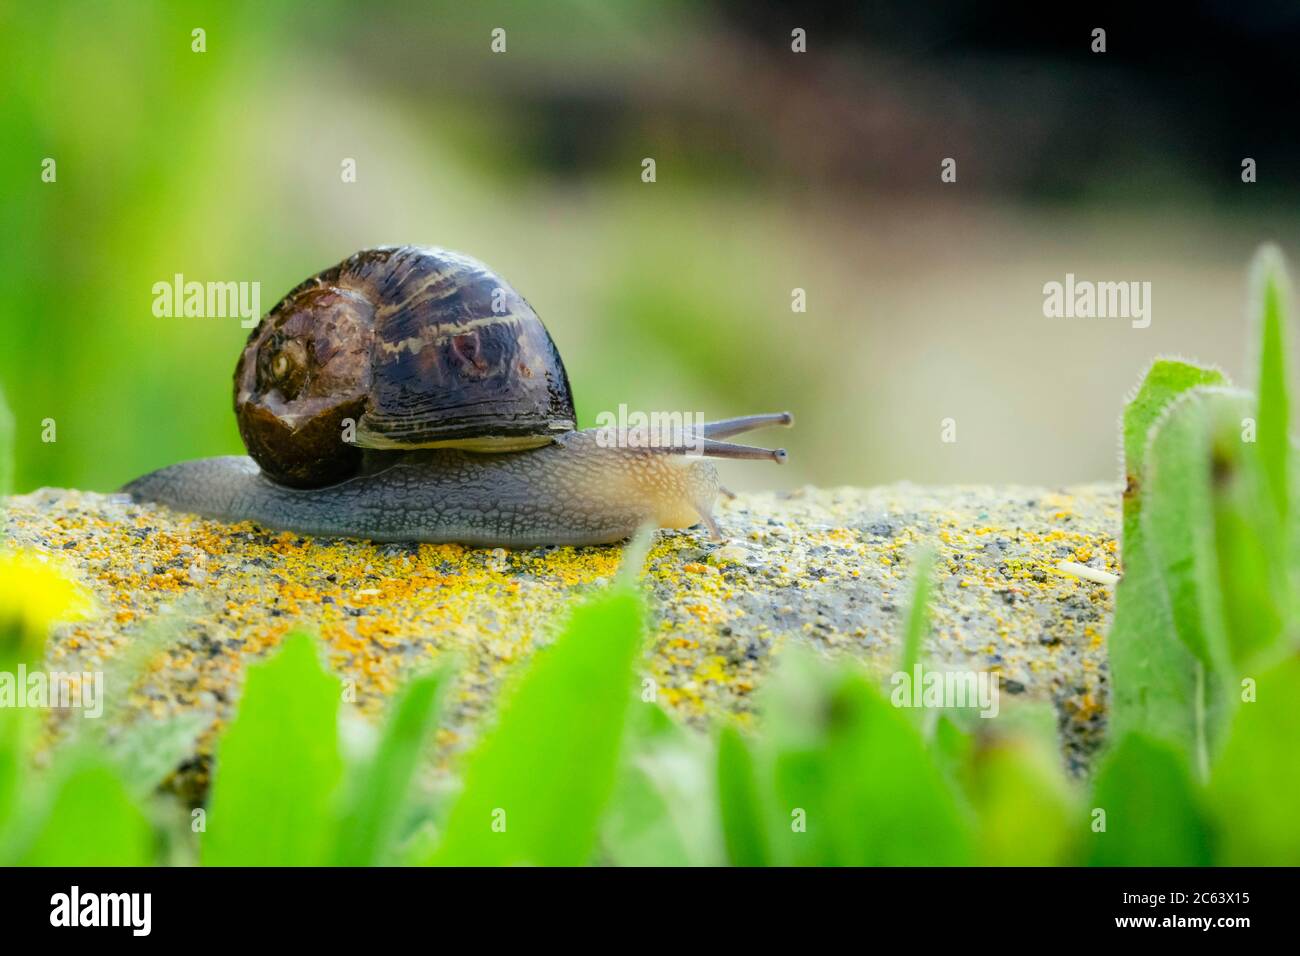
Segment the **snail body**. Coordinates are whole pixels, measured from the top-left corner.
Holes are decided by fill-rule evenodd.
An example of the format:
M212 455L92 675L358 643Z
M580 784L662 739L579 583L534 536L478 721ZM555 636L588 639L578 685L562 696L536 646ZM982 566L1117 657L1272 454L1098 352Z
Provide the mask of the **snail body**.
M611 543L628 537L643 525L679 528L702 522L718 537L711 514L720 484L708 457L783 460L784 452L722 442L721 438L766 425L791 423L789 414L758 415L706 424L673 447L630 447L610 430L577 430L568 376L551 338L531 307L487 267L469 257L434 249L391 247L364 251L302 283L277 304L253 331L235 369L235 412L250 457L222 457L183 462L143 476L122 489L134 498L225 521L252 520L266 527L307 534L389 541L457 542L484 547Z

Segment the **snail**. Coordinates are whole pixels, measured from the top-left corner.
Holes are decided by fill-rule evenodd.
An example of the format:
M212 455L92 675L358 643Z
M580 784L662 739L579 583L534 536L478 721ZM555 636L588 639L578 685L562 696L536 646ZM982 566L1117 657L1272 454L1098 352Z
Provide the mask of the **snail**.
M629 537L645 524L676 529L703 523L715 539L722 537L711 513L721 486L708 458L784 460L784 451L734 444L720 440L767 425L793 423L789 413L755 415L709 423L687 430L676 445L630 447L609 429L577 430L571 389L561 357L540 318L518 293L481 262L447 250L402 246L364 250L298 285L260 320L239 357L234 376L234 410L249 457L228 456L182 462L145 475L122 489L133 498L228 522L250 520L270 529L333 537L516 547L613 543Z

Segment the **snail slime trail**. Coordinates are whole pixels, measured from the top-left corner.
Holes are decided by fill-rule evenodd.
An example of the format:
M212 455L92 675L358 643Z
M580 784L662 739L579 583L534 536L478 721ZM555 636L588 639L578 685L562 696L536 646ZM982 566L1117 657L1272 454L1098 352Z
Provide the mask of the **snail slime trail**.
M671 529L703 524L716 539L722 534L711 513L720 487L711 458L783 461L785 452L721 440L762 427L793 424L789 412L769 413L711 422L671 418L635 431L640 442L611 441L601 429L578 431L569 378L558 350L535 310L507 283L479 260L444 249L398 246L364 250L298 284L259 321L235 364L233 398L239 430L250 457L212 458L180 463L141 477L123 489L135 498L226 521L250 520L275 530L386 541L456 542L482 546L613 543L629 537L644 523ZM619 425L635 424L623 408Z

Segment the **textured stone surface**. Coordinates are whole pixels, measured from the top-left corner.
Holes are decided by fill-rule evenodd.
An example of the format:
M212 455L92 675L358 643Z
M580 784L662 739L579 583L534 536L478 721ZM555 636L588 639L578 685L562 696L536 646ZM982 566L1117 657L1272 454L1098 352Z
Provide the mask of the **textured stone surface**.
M799 642L892 670L914 551L924 541L939 547L932 632L924 650L930 665L998 671L1004 693L1052 702L1058 713L1067 765L1084 767L1103 730L1106 694L1105 635L1114 602L1111 589L1058 571L1062 559L1116 572L1119 490L1106 484L1055 491L1026 488L924 488L902 485L871 489L833 489L745 495L721 505L719 517L728 541L713 544L701 530L662 533L647 559L645 580L655 625L643 664L670 710L692 723L705 724L718 712L748 713L774 653L786 642ZM441 741L450 752L467 742L505 675L550 638L572 602L611 579L623 558L621 547L486 550L443 545L383 545L269 533L248 524L228 526L102 494L46 490L8 500L3 521L11 543L54 555L98 597L98 616L58 628L46 651L52 668L105 669L135 653L134 677L106 690L122 721L153 720L189 713L203 730L187 770L201 784L207 745L236 700L244 668L298 625L319 634L333 670L353 686L360 711L376 715L404 675L449 652L461 657L461 677Z

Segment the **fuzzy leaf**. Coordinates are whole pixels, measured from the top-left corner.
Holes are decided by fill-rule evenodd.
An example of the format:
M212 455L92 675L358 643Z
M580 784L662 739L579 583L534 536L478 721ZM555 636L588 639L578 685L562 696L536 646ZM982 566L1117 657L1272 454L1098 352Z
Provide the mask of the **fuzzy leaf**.
M1297 757L1297 743L1300 737L1300 658L1293 650L1284 660L1250 679L1255 700L1243 702L1237 707L1228 738L1212 772L1210 787L1211 810L1219 824L1222 845L1219 862L1228 865L1300 865L1300 816L1296 812L1296 795L1300 793L1300 761Z
M1232 703L1231 685L1234 668L1244 666L1278 640L1289 597L1286 570L1286 532L1269 501L1266 473L1259 445L1249 440L1246 427L1253 404L1249 395L1220 388L1195 389L1178 401L1154 432L1147 462L1149 500L1143 515L1149 550L1159 569L1178 635L1205 668L1208 742L1215 743Z
M1216 422L1225 416L1240 418L1248 409L1248 396L1219 389L1196 388L1177 399L1153 430L1146 456L1145 496L1142 519L1148 551L1159 573L1178 637L1205 668L1222 673L1228 668L1227 641L1218 579L1219 573L1215 536L1213 481L1219 466L1213 450Z
M1136 523L1136 516L1141 504L1141 481L1151 429L1165 413L1172 402L1185 392L1200 386L1225 386L1230 383L1221 371L1171 359L1159 359L1152 363L1137 390L1126 406L1123 418L1123 450L1126 485L1124 500L1124 530L1126 547L1131 533L1141 539L1141 532Z
M1116 737L1137 730L1175 743L1190 756L1197 751L1197 661L1176 636L1157 568L1146 548L1141 516L1144 504L1145 458L1149 431L1175 397L1195 387L1226 383L1222 373L1170 359L1154 362L1124 413L1123 436L1126 484L1123 503L1123 577L1117 589L1115 617L1107 640L1112 681L1110 727Z
M1211 437L1213 513L1212 518L1223 617L1231 663L1237 675L1269 651L1281 639L1292 601L1287 559L1289 529L1277 517L1268 493L1266 469L1260 445L1243 440L1243 416L1249 412L1249 402L1219 403Z

